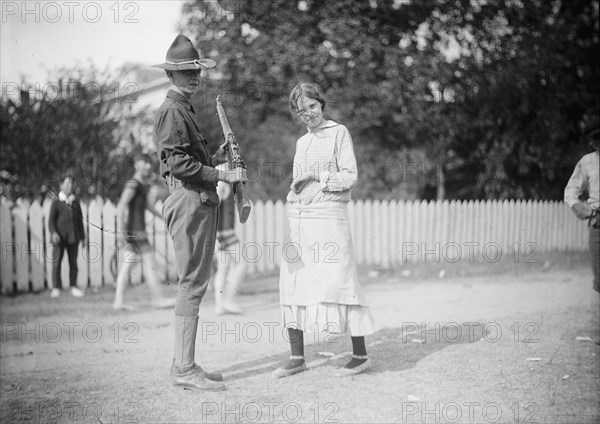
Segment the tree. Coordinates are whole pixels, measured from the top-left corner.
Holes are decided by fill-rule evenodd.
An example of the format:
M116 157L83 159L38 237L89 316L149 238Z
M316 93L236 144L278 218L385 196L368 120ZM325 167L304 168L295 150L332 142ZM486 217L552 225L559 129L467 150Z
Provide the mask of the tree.
M533 0L525 2L502 1L473 10L471 23L467 26L460 22L455 26L468 29L468 38L473 41L462 44L468 52L469 61L458 60L461 65L461 80L447 82L457 93L463 125L455 127L457 138L452 147L460 160L454 171L455 180L459 183L455 193L460 198L487 198L562 199L563 189L575 163L586 149L585 145L579 142L580 126L586 110L598 107L600 89L599 74L598 2L585 0L547 2Z
M297 81L310 80L320 84L329 100L329 115L348 126L355 140L361 178L354 194L360 197L428 196L426 187L435 187L436 198L515 198L558 199L581 148L575 141L585 109L598 105L598 0L473 2L469 0L395 1L388 2L341 0L329 2L316 1L252 0L244 2L230 1L197 1L184 6L183 23L206 53L218 60L221 83L205 91L228 93L237 107L229 109L238 132L245 136L244 155L255 162L271 161L275 146L284 145L291 161L293 142L302 130L289 118L286 96ZM277 193L281 198L288 189L283 178L271 190L265 180L255 183L261 193ZM417 181L407 181L403 171L419 156Z
M127 133L127 128L136 117L124 113L124 103L120 101L117 82L92 67L88 69L58 69L43 88L22 93L21 101L8 100L0 103L1 136L2 140L0 167L2 181L2 195L12 198L23 197L34 197L47 191L57 193L62 179L67 175L73 176L83 198L98 194L114 199L118 197L124 180L132 174L132 168L122 148L123 139Z

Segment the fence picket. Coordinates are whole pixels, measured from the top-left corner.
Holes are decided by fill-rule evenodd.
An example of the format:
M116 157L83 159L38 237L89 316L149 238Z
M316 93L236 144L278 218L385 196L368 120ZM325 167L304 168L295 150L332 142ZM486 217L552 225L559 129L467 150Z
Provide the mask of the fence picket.
M77 261L78 265L78 269L77 286L82 289L87 288L89 283L89 262L87 259L87 253L89 240L86 238L83 249L80 244L78 251L78 257ZM81 202L81 209L83 220L84 230L84 234L88 234L89 230L88 227L88 208L85 203Z
M560 207L563 202L555 202L552 208L551 217L552 225L550 237L551 241L550 250L558 250L560 243L560 236L559 232L560 224Z
M433 236L433 242L436 243L439 248L439 251L443 249L446 242L447 214L443 212L447 211L448 202L446 201L444 202L433 202L433 213L434 219L433 223L434 227Z
M385 200L381 202L380 218L379 221L380 223L378 231L380 234L381 242L380 244L381 248L379 257L381 266L386 269L390 267L390 255L391 239L390 235L391 231L391 223L389 218L390 214L390 205L392 202L388 200Z
M31 275L32 291L36 292L44 289L45 273L45 262L43 254L44 250L44 219L42 207L38 201L34 201L29 209L29 226L30 230L29 253L28 259L31 267Z
M529 251L531 243L534 243L532 232L532 225L531 212L532 204L531 200L529 200L524 202L523 217L522 242L521 248L523 249L524 253Z
M499 253L508 256L529 254L556 251L567 252L588 250L586 221L579 220L563 202L503 201L446 201L440 202L414 201L357 201L348 203L348 218L358 264L389 268L411 262L480 258L485 254L492 261ZM43 204L23 202L12 205L5 199L0 199L0 223L3 260L0 264L1 293L10 293L16 288L19 292L38 291L51 286L51 270L53 258L47 221L51 203L48 199ZM241 241L240 257L246 257L248 273L276 271L280 263L281 253L289 231L284 201L255 202L250 219L245 225L235 224ZM88 236L88 249L83 249L78 260L79 267L78 286L82 288L114 283L110 268L115 246L115 206L110 202L97 197L87 205L81 205ZM147 214L147 234L154 247L158 274L174 284L178 280L172 243L163 221ZM64 289L69 286L68 262L65 257L61 269ZM132 274L132 282L142 281L139 265Z
M414 245L413 238L413 234L415 231L413 224L413 208L414 202L410 201L404 203L404 213L401 218L403 222L403 229L402 233L403 237L401 240L402 246L402 263L411 263L415 260L414 256L416 249L413 245Z
M461 254L461 259L468 249L464 246L468 246L467 242L468 243L476 243L479 241L473 237L476 231L475 227L477 226L475 204L475 200L470 200L466 203L465 214L465 221L463 224L464 236L460 244ZM477 252L477 256L481 257L481 246L476 244L474 247L475 252Z
M406 208L407 208L405 200L400 200L397 205L397 218L395 218L398 224L397 231L395 237L396 243L395 241L396 247L394 253L396 257L396 262L401 266L406 263L405 253L404 248L404 244L406 237L407 219Z
M536 203L536 211L534 214L535 220L536 238L540 246L541 252L545 252L548 244L548 232L546 229L548 226L548 211L550 210L548 201L544 201L543 203Z
M486 227L485 202L478 200L475 203L475 212L476 210L475 219L476 224L474 227L475 231L473 235L473 240L478 241L482 249L487 248L486 245L488 242L486 234Z
M435 245L434 236L435 217L434 216L434 202L422 201L420 206L423 217L420 219L421 223L422 239L419 247L423 250L421 257L421 262L430 261L439 261L438 254L439 253L438 246Z
M388 216L387 221L389 226L388 235L388 242L387 253L389 262L387 266L392 268L398 264L398 257L397 253L398 248L397 241L397 235L398 231L399 223L397 218L398 202L394 200L390 200L388 204Z
M16 265L15 269L16 273L17 291L20 292L25 292L29 291L29 283L30 277L29 273L28 248L28 216L29 202L22 202L14 209L14 240L18 253L16 256Z
M43 213L44 219L44 238L45 242L44 246L45 272L45 284L46 288L52 288L52 279L51 275L53 263L53 250L51 240L51 236L48 224L48 219L50 212L52 201L48 198L46 198L42 206Z
M490 224L491 224L491 201L480 201L479 203L481 224L481 235L479 236L481 239L481 244L484 246L488 245L492 245L499 250L500 257L502 254L502 249L495 238L493 236L493 229Z
M518 242L519 229L518 226L519 225L518 218L518 203L514 200L510 199L508 206L508 212L509 222L506 229L507 233L507 240L508 244L507 249L510 253L511 252L515 253L515 243Z
M16 250L17 246L13 240L13 219L11 210L7 199L0 197L0 252L1 256L0 265L0 277L1 293L12 293L15 273L15 262L17 254Z
M373 208L374 202L371 200L366 200L363 205L362 213L364 217L362 222L364 246L363 253L363 263L370 266L373 265L373 247L374 243L373 214Z
M364 264L365 262L364 253L365 247L364 226L363 228L364 221L359 218L363 216L364 203L362 200L358 200L354 206L354 210L355 216L354 221L355 237L353 241L356 260L357 264Z
M274 242L278 243L275 249L275 264L278 269L281 263L282 250L285 242L285 234L287 222L287 217L285 211L285 206L284 201L278 200L275 205L275 214L274 221L275 229Z
M420 249L420 239L421 235L419 222L420 208L420 202L414 201L410 203L410 235L409 239L410 247L410 254L409 261L414 263L419 261L421 256Z
M461 229L460 224L463 221L460 219L461 213L462 203L454 200L450 202L450 221L449 219L450 227L450 234L449 239L456 243L460 242L460 233Z
M380 248L381 242L381 200L374 200L371 207L371 223L370 228L371 248L369 249L371 257L369 263L374 267L381 267L381 252Z

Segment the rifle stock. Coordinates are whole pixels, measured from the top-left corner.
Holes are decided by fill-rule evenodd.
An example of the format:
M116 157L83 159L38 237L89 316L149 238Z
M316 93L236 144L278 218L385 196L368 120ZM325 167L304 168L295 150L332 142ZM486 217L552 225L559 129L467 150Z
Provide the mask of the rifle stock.
M222 128L224 137L227 144L227 159L229 170L237 167L246 168L239 154L239 147L236 139L229 125L225 112L221 103L220 96L217 96L216 101L217 112ZM244 183L237 182L233 184L234 199L238 210L240 223L245 223L249 216L251 209L250 203L244 195Z

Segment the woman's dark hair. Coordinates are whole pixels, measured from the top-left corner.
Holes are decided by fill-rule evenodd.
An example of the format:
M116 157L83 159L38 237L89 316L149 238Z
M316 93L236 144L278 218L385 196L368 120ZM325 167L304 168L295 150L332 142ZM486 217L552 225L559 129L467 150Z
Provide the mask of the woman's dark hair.
M297 103L298 103L298 99L302 96L312 99L317 100L321 105L322 110L324 111L326 106L326 102L321 92L316 84L310 83L300 83L293 88L290 94L289 101L289 105L290 109L295 116L298 112Z

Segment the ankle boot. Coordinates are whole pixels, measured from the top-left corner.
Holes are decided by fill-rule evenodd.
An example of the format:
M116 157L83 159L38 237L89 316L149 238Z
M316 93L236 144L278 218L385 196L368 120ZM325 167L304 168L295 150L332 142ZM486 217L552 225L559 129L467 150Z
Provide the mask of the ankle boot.
M222 382L209 379L201 367L194 363L195 349L195 343L199 316L187 317L175 316L175 356L171 372L171 378L173 386L191 390L206 391L204 390L215 391L225 390L226 386ZM219 375L222 381L222 375Z
M218 372L212 372L206 371L201 367L198 364L194 363L194 366L198 369L203 372L206 378L210 380L220 382L224 380L223 374ZM173 360L170 372L171 379L173 379L174 374L175 370L175 360Z

